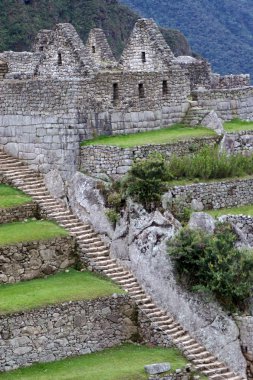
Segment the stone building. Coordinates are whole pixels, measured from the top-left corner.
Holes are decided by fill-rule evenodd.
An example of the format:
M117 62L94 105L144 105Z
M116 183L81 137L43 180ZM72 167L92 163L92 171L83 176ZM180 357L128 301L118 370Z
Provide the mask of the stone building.
M0 52L0 142L9 153L26 161L39 171L46 172L53 168L60 170L65 178L70 177L78 167L80 141L102 134L111 134L128 133L161 128L182 121L192 106L191 100L193 95L196 105L208 110L215 109L224 120L239 117L246 119L253 119L253 88L249 86L249 76L231 76L221 77L212 73L210 66L207 62L190 57L175 57L153 20L138 19L120 59L116 62L102 29L92 29L85 45L71 24L59 24L52 30L43 30L39 32L34 43L33 52Z

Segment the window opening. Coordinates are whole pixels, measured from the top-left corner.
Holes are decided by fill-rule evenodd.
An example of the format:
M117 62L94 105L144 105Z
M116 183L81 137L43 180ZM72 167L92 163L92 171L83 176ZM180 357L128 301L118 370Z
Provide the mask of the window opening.
M61 66L62 64L62 54L60 53L58 53L58 65Z
M141 83L139 85L139 98L144 98L145 96L144 85L145 84Z
M119 88L118 83L113 83L113 103L116 104L119 98Z
M163 80L162 86L162 90L163 96L167 95L168 93L168 85L167 80Z
M44 49L44 46L40 46L39 49L41 51L45 50Z
M144 52L143 51L141 56L142 58L142 63L145 63L146 61L146 53Z
M93 44L92 49L92 53L96 53L96 48Z

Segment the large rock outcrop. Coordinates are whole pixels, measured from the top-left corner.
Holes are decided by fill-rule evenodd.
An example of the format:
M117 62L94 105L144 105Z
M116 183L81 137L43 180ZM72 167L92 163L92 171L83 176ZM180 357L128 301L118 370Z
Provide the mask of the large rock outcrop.
M239 330L234 320L223 311L219 305L195 293L190 293L177 283L172 263L166 249L167 241L174 237L182 225L167 211L163 213L157 210L149 213L140 205L129 201L125 209L122 213L121 218L114 231L105 216L104 202L96 187L94 180L77 172L73 179L69 191L70 204L77 215L83 220L90 220L97 231L107 235L107 240L111 245L111 254L118 259L133 272L138 280L159 306L171 313L186 329L221 360L227 363L230 368L245 375L246 363L241 351L239 337Z

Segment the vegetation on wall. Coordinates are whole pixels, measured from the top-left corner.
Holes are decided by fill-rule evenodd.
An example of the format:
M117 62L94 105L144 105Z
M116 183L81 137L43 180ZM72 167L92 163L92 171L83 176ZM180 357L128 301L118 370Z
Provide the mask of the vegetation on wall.
M214 235L204 233L197 230L193 231L186 228L182 229L178 235L173 240L169 242L168 251L175 264L175 268L182 283L191 289L212 292L225 307L231 310L239 309L243 311L247 310L248 299L252 296L253 276L253 251L241 250L234 247L236 237L230 224L218 224L216 228Z
M197 178L202 179L220 179L225 178L238 177L253 174L253 155L248 156L244 156L240 154L227 155L225 152L220 152L218 147L212 147L206 146L192 156L186 156L180 157L173 155L168 164L168 170L171 176L175 179L193 179Z
M82 39L85 41L91 28L97 27L103 28L115 54L119 55L123 48L127 40L135 22L139 16L125 5L120 4L115 0L43 0L32 0L28 1L18 0L0 0L0 51L9 50L29 50L36 35L40 29L52 29L56 23L65 22L69 22L73 24ZM162 29L166 39L176 53L189 55L191 51L187 41L179 31L174 30Z
M252 30L253 20L253 0L178 0L123 0L121 1L129 5L146 17L151 17L162 26L178 29L184 33L194 50L212 63L214 70L222 74L237 73L250 73L253 78L253 60L252 62L253 48Z

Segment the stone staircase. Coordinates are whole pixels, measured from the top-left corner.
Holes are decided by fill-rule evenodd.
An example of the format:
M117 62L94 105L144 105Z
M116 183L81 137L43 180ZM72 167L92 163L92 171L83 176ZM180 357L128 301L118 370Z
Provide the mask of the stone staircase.
M79 245L82 257L92 269L101 272L121 286L137 304L139 308L147 317L151 321L152 325L173 342L194 365L196 369L211 379L216 380L228 379L231 380L243 380L244 378L236 374L228 368L225 364L221 362L199 343L170 315L166 312L160 309L145 292L131 273L118 264L115 259L110 258L110 253L108 248L102 241L100 237L93 229L91 225L82 222L65 206L59 201L52 197L45 186L42 175L30 169L20 161L0 151L0 171L7 182L20 189L31 196L37 202L48 218L55 221L70 232L76 239Z
M192 100L190 107L183 120L183 124L191 126L195 126L200 125L205 116L207 116L210 112L210 110L204 109L198 106L197 107L197 102L193 102Z

